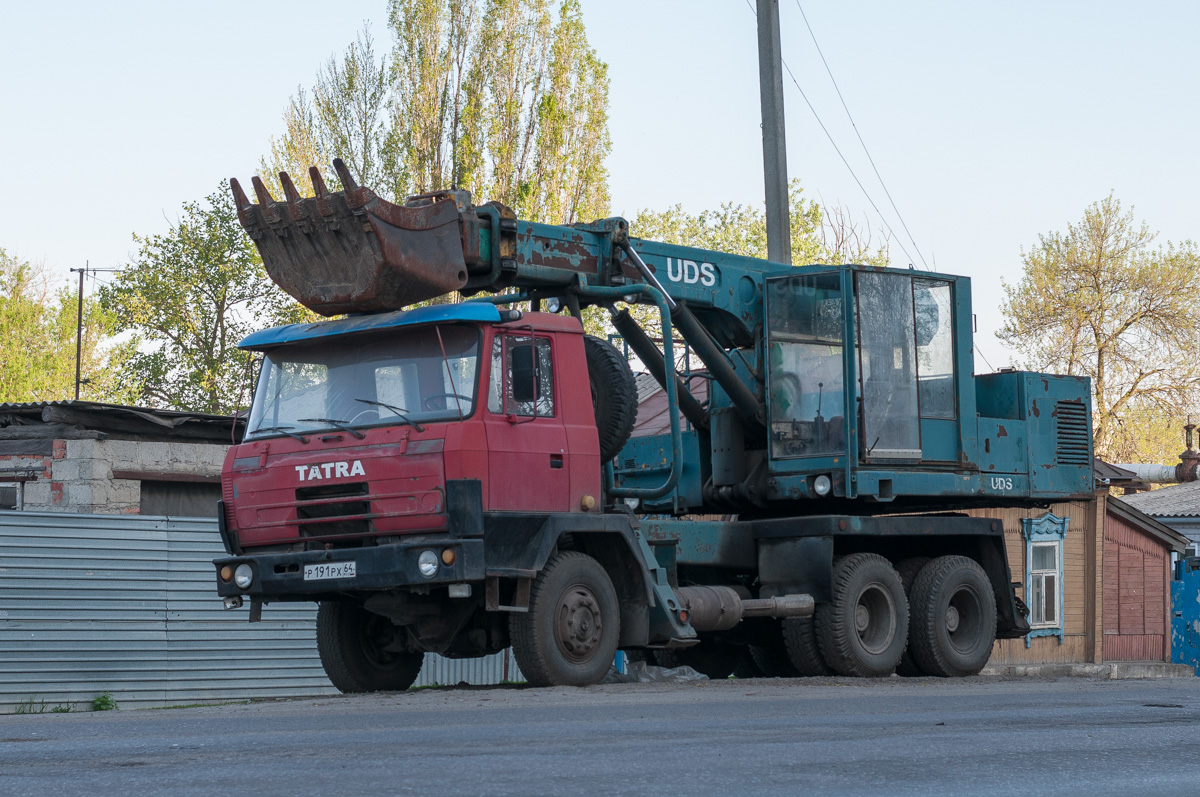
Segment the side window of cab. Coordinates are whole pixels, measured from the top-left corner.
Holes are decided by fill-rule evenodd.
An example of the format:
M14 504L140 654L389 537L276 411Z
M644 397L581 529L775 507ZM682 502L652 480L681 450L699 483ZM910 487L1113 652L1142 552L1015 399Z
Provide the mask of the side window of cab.
M493 339L488 400L488 408L491 413L522 417L553 417L555 412L552 345L548 338L525 335L498 335Z

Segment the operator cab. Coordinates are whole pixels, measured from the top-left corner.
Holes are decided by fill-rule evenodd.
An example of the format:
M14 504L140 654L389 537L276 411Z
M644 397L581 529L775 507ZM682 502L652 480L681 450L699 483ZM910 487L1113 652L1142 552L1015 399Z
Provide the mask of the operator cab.
M958 401L952 280L915 277L902 272L845 268L815 273L809 272L767 280L769 446L772 461L822 456L874 464L955 463L961 447L957 431Z

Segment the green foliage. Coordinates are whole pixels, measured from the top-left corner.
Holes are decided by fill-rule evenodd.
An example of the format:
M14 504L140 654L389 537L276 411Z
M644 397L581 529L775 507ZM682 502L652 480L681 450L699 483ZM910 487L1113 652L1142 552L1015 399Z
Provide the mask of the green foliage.
M228 414L236 409L240 395L244 401L250 354L236 349L236 343L248 333L272 323L287 323L312 317L268 280L257 251L240 226L228 191L222 186L202 202L185 203L182 216L165 235L133 236L140 247L137 257L99 295L104 308L118 317L117 330L133 335L129 353L117 375L121 385L137 392L138 402L181 410Z
M717 210L691 214L676 205L664 211L641 210L630 224L631 233L637 237L760 258L767 257L766 213L758 207L726 203ZM839 207L826 214L818 203L805 199L799 181L794 179L789 186L792 262L798 265L817 263L859 263L873 265L889 265L887 242L875 245L869 227L854 223L847 212Z
M105 711L118 710L119 706L117 702L110 691L106 691L96 696L92 701L92 707L93 711Z
M16 708L15 714L40 714L45 713L48 709L47 705L44 699L39 700L31 695L26 700L19 703Z
M78 295L67 286L53 287L42 268L9 255L0 248L0 338L4 343L4 355L0 362L0 402L22 402L72 399L74 395ZM104 344L116 321L94 300L87 297L84 302L84 334L81 353L82 375L86 380L81 391L81 399L119 401L126 398L109 377L114 365L124 356L121 348Z
M998 336L1019 353L1024 367L1090 377L1093 391L1096 455L1113 462L1174 462L1183 445L1178 432L1189 412L1195 412L1195 390L1200 384L1200 339L1196 337L1191 310L1200 287L1200 258L1192 241L1154 247L1155 236L1111 195L1087 207L1082 220L1063 231L1040 235L1038 244L1022 254L1024 270L1017 285L1005 284L1005 325Z
M341 156L359 181L389 200L457 186L471 191L478 202L493 198L511 206L522 219L566 224L605 216L608 208L607 173L604 163L611 146L607 129L608 69L587 42L578 0L563 0L553 13L549 0L392 0L388 10L393 49L386 57L377 55L369 31L364 31L340 59L332 58L318 74L313 91L298 90L284 114L285 133L271 141L270 153L262 162L265 182L278 191L277 172L297 174ZM301 191L311 193L306 181L298 182Z

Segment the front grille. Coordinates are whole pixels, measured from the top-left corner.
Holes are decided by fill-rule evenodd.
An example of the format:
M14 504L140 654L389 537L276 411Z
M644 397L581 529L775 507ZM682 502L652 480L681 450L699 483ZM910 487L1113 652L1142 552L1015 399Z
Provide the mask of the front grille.
M1064 465L1089 465L1089 451L1091 439L1091 433L1086 406L1081 402L1060 401L1056 403L1055 416L1057 423L1057 438L1056 463Z
M342 499L364 497L368 495L368 484L364 482L297 488L296 493L298 520L315 520L320 522L298 524L301 536L318 537L337 535L366 534L369 530L368 521L362 517L370 512L370 502L366 500L335 500Z

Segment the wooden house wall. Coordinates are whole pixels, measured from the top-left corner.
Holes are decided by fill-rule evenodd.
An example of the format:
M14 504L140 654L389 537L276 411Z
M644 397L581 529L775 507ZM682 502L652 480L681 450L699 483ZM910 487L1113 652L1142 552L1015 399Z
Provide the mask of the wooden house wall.
M1103 498L1094 500L1054 504L1048 510L1019 508L972 510L969 515L994 518L1002 520L1012 581L1023 584L1016 591L1018 596L1025 600L1025 542L1022 532L1021 519L1042 517L1047 511L1069 520L1063 547L1063 639L1053 636L1031 638L1028 648L1024 638L996 640L990 664L1069 663L1100 661L1102 654L1099 632L1103 602L1097 599L1103 575L1097 566L1103 524L1101 518Z
M1169 615L1169 551L1163 543L1140 532L1119 518L1108 516L1104 532L1104 587L1103 656L1105 660L1169 660L1169 650L1166 641L1166 619Z

